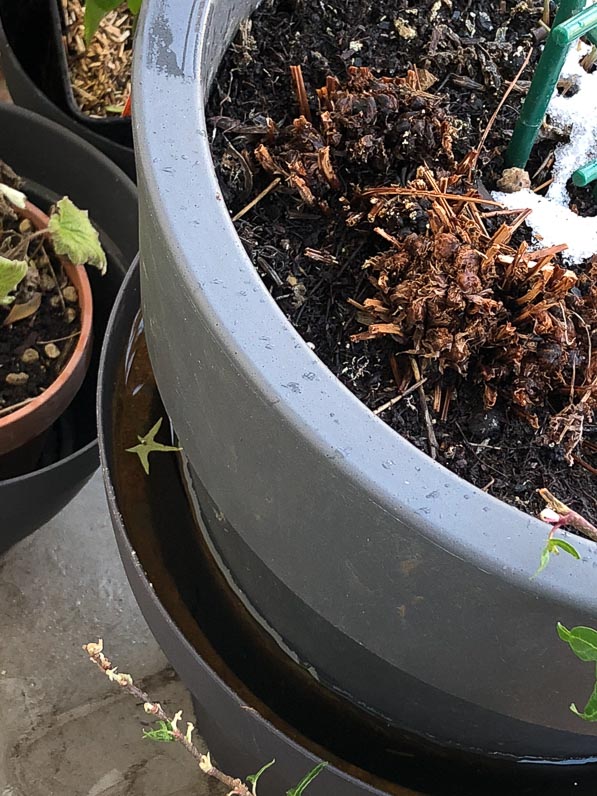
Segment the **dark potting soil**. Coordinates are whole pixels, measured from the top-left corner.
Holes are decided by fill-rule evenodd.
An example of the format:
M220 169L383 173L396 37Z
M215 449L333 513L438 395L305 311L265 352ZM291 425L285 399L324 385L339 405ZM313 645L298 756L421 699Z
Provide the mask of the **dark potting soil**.
M219 72L208 110L215 127L213 149L224 197L235 214L273 180L256 162L254 147L266 140L267 116L281 129L300 116L288 66L300 65L313 118L317 117L317 91L331 74L345 82L349 66L366 66L385 76L404 76L411 67L426 70L438 80L428 91L443 97L442 109L457 121L453 149L457 161L474 148L507 87L533 46L532 58L489 133L479 164L484 186L492 190L503 167L502 153L509 139L539 51L535 36L543 8L542 4L479 1L471 2L386 0L370 5L358 0L265 0L232 45ZM363 331L358 310L349 301L370 298L373 292L362 263L386 248L370 230L348 226L338 213L324 214L299 202L296 193L282 183L236 223L240 238L271 292L293 324L331 370L373 411L398 394L391 362L398 349L389 336L365 341L352 341L350 337ZM471 377L454 377L454 390L445 419L435 410L433 389L427 391L427 422L416 392L379 415L393 428L422 450L430 451L429 416L438 442L437 460L491 494L534 514L544 505L535 491L544 487L587 518L597 519L597 498L595 492L597 425L585 423L583 445L574 452L585 464L568 465L562 448L541 443L543 428L535 430L500 399L489 412L483 406L483 390ZM361 171L359 186L406 184L425 159L424 138L407 150L402 158L375 172L368 163ZM535 188L550 178L548 158L562 134L549 129L535 147L529 166ZM573 190L572 200L583 214L596 215L597 209L589 189ZM304 255L308 248L331 256L326 263Z
M28 272L14 293L14 302L5 307L0 306L0 417L11 413L11 407L19 408L26 401L36 397L49 387L61 372L75 347L80 328L79 311L76 290L70 283L60 261L44 238L35 238L27 243L28 238L34 230L30 222L20 218L3 202L0 206L0 255L11 253L11 259L27 259L31 264ZM21 316L13 321L15 312Z

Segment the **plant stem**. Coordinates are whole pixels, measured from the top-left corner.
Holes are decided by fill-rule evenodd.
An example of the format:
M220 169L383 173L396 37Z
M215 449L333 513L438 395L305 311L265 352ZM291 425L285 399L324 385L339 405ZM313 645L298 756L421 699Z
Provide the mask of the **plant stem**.
M122 689L139 701L143 702L145 712L168 724L173 739L179 742L196 761L203 774L220 782L230 789L228 796L253 796L252 791L239 779L228 776L212 765L209 753L203 755L191 741L191 733L194 728L190 724L186 735L177 728L177 717L180 718L180 714L173 718L169 717L162 708L160 704L151 700L150 696L135 684L129 674L117 673L111 662L103 653L103 643L101 639L96 643L90 643L82 646L90 659L112 682L116 682Z

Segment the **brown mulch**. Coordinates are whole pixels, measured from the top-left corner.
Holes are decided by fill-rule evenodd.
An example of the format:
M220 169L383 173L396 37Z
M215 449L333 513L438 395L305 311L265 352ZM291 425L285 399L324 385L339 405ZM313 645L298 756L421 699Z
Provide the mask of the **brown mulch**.
M133 17L126 5L111 12L104 17L88 48L84 40L84 6L80 0L62 0L64 9L67 30L66 41L67 55L75 99L81 110L93 117L101 117L120 115L130 94L131 84Z

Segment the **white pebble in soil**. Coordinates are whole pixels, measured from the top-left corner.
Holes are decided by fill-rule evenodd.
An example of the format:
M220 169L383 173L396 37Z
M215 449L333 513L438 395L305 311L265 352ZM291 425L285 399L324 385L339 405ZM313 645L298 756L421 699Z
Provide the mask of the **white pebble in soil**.
M539 196L528 189L510 193L495 192L492 197L511 209L530 208L532 212L526 223L537 237L537 244L540 248L566 243L569 247L563 254L564 259L571 263L580 263L589 258L597 251L597 217L580 217L569 208L570 198L566 185L575 170L597 158L597 72L587 73L579 63L591 48L581 43L572 47L561 74L561 79L571 79L578 89L573 96L561 96L555 93L550 102L547 115L551 125L570 130L570 141L557 146L555 153L555 162L552 174L553 180L545 196Z

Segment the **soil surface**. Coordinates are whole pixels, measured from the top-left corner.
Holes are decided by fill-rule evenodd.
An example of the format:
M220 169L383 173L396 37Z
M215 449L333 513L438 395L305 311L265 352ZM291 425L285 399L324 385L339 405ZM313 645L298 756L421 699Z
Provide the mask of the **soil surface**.
M15 259L27 259L30 264L29 270L14 294L14 302L7 306L0 306L0 418L11 413L48 388L61 372L75 347L80 329L79 307L76 289L70 283L50 244L42 237L29 238L34 231L30 222L19 218L4 200L0 205L0 254Z
M315 126L319 112L316 92L331 74L345 83L349 66L370 67L376 75L404 77L410 67L426 70L436 79L428 92L442 96L441 108L457 122L452 148L457 161L475 148L498 103L532 47L530 61L491 129L479 161L482 187L492 190L503 168L502 157L540 51L537 43L543 4L477 1L473 2L386 0L372 5L356 0L265 0L248 24L243 25L218 74L208 110L215 129L213 151L223 193L232 213L238 212L273 180L260 166L253 152L266 138L268 116L280 130L300 115L288 66L300 65ZM269 289L295 327L332 371L373 411L397 396L396 344L389 335L368 340L350 339L364 330L356 305L372 296L371 282L362 264L382 250L378 236L357 226L351 228L333 212L327 214L298 200L295 192L283 181L237 222L238 234ZM476 375L455 376L447 413L427 384L425 409L416 391L382 412L380 417L419 448L430 453L430 423L437 442L437 460L491 494L534 514L545 505L535 490L545 487L570 506L594 521L597 517L597 497L595 488L597 428L593 420L584 426L584 444L574 452L585 464L569 464L562 446L546 446L541 434L501 399L488 411ZM387 167L364 164L359 185L405 184L414 178L418 162L411 151ZM548 128L536 145L528 167L534 188L549 180L549 156L563 134ZM570 191L575 205L586 215L597 215L596 203L588 189ZM304 254L308 249L324 255L325 261ZM414 212L411 232L418 221Z

